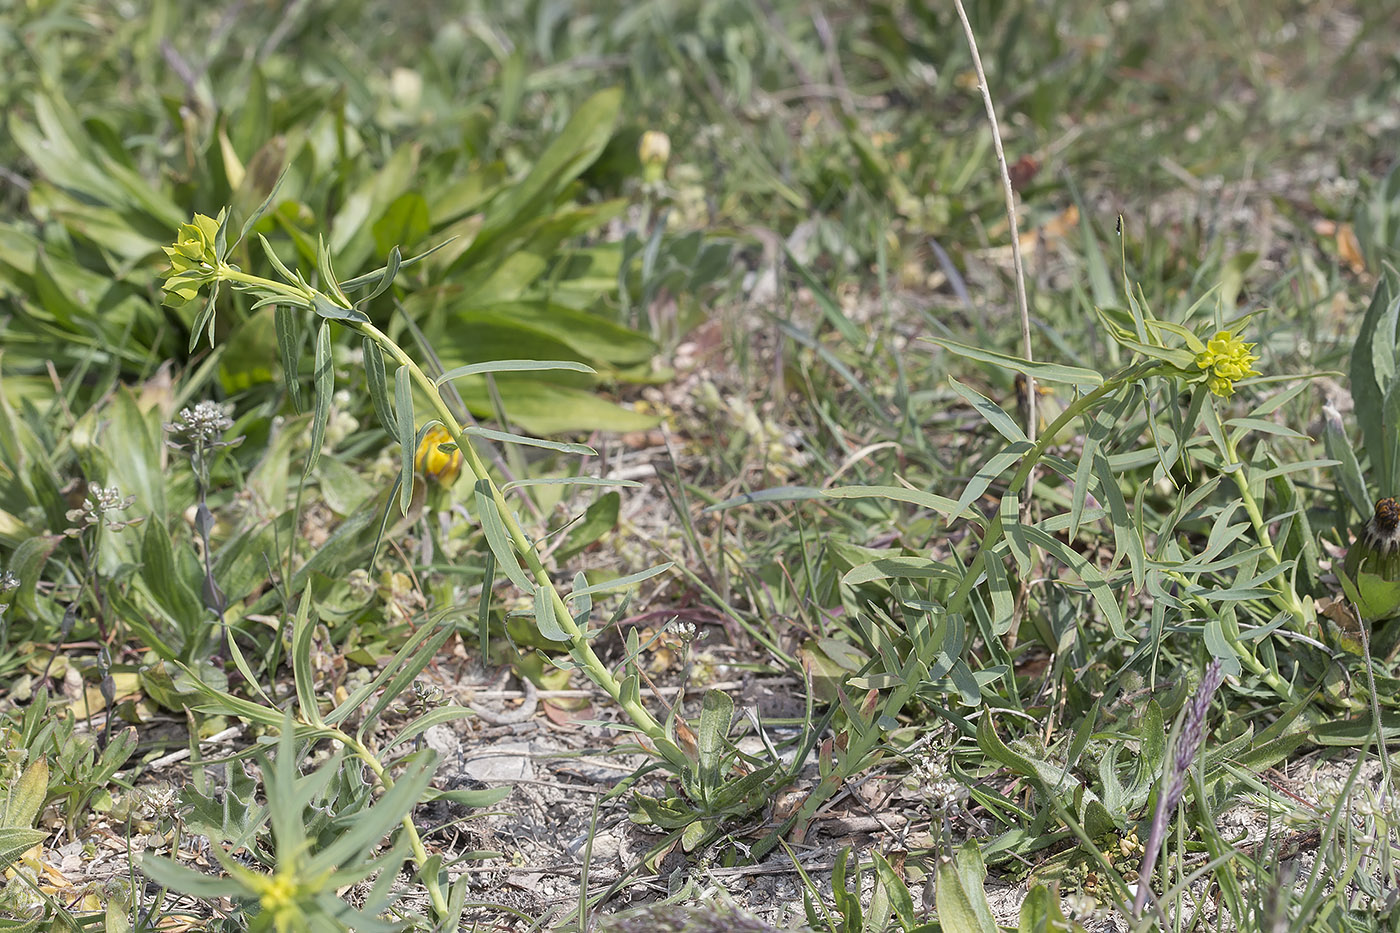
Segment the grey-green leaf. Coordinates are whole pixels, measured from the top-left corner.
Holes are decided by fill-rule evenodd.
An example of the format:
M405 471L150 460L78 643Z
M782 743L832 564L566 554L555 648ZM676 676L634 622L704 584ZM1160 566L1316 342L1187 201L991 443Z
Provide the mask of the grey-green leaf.
M391 437L398 437L397 421L388 394L386 370L383 353L378 344L371 337L364 337L363 342L363 358L367 384L376 413L382 426Z
M314 355L313 383L315 392L311 442L303 477L309 478L320 457L334 391L334 371L329 322L323 322L317 333Z
M298 412L302 411L302 405L297 363L300 347L296 318L292 308L283 304L277 304L274 313L275 327L284 378L294 409Z
M479 519L488 544L500 568L515 585L525 592L533 595L536 587L522 569L509 540L506 530L490 488L489 480L483 479L477 482L475 489Z
M409 368L401 365L396 372L395 399L395 422L397 430L397 438L401 446L400 499L401 512L406 515L412 498L413 476L413 463L418 441L414 428L413 403Z

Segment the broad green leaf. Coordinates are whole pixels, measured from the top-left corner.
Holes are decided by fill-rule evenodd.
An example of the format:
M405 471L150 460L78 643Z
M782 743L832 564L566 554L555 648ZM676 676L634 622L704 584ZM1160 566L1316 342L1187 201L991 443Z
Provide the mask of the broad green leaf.
M122 387L116 394L108 411L110 422L107 427L102 451L112 468L107 483L115 484L123 495L135 495L132 518L148 512L154 520L165 522L167 516L166 499L166 478L162 452L162 430L159 410L144 411L131 390Z
M936 904L940 921L944 929L958 933L998 933L998 929L984 890L985 869L975 842L969 841L959 848L954 857L941 856L937 870Z
M1355 340L1350 362L1350 387L1355 402L1354 415L1361 428L1362 446L1371 456L1373 485L1384 490L1395 490L1400 480L1400 468L1388 459L1391 438L1387 436L1384 405L1396 372L1396 324L1400 311L1400 274L1387 265L1381 274ZM1369 504L1360 514L1369 515Z
M564 543L556 552L557 561L565 561L589 546L617 527L620 510L621 496L614 491L602 495L586 508L580 521L573 524Z
M393 201L371 228L378 254L384 254L401 246L410 247L422 240L431 232L432 228L428 203L421 193L408 190Z
M658 346L645 335L592 313L573 309L558 304L535 301L512 301L480 305L475 304L457 311L450 318L459 337L447 336L460 342L455 354L467 364L526 357L544 360L563 360L576 355L581 361L623 367L648 363L657 353ZM454 347L439 340L434 344L444 359L454 355ZM477 295L467 293L462 297L469 301L479 300Z
M494 201L488 210L480 233L467 253L467 257L484 250L521 218L529 218L544 204L550 202L597 158L611 136L622 105L622 91L615 88L596 93L577 108L561 132L538 157L526 177Z
M204 620L205 611L201 600L181 576L177 568L169 532L161 521L151 520L146 523L142 536L142 580L165 610L178 621L182 630L188 631Z
M709 690L704 694L697 735L697 752L702 789L717 789L721 783L727 736L732 722L735 705L733 699L729 694L719 690Z
M624 409L583 389L535 381L509 381L504 377L498 377L498 385L511 420L529 433L540 436L562 433L601 431L621 433L651 429L659 423L660 417ZM462 389L461 394L468 409L477 417L492 418L496 413L490 396L483 385L479 390Z

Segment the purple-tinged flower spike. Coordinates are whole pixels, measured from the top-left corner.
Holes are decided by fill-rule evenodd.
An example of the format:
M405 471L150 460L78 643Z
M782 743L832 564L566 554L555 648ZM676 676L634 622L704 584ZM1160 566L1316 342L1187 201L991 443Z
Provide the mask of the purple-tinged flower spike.
M1150 881L1164 841L1169 821L1184 794L1187 777L1203 743L1206 716L1214 694L1223 681L1224 675L1221 663L1217 657L1207 668L1188 709L1184 723L1177 740L1169 772L1164 773L1164 778L1151 824L1133 907L1134 917L1140 917L1148 896Z

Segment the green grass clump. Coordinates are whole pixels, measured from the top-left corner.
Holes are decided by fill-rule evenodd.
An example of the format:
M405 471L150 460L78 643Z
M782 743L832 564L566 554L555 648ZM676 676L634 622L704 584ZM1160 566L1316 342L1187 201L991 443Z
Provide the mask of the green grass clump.
M33 2L0 12L7 131L0 144L0 753L0 927L146 929L177 919L212 929L451 929L509 921L563 929L1074 930L1117 917L1136 930L1373 929L1391 921L1397 884L1390 748L1400 734L1393 498L1400 487L1400 280L1393 271L1399 198L1387 5L981 3L968 10L981 64L952 4L752 2L526 3L495 11L385 4L201 6L164 0L138 18L104 5ZM551 722L638 766L598 807L585 850L552 851L549 863L580 871L569 903L529 917L478 887L508 854L460 841L512 805L509 789L447 785L440 735L485 709L449 698L466 667L509 669ZM93 860L111 838L152 849L100 883L55 877L53 853ZM620 874L589 859L623 807L630 833ZM1016 276L995 143L1005 147L1026 272ZM782 868L787 888L726 881ZM831 833L869 815L868 831L832 846ZM978 69L996 106L1001 140L988 127ZM659 901L622 912L622 892Z

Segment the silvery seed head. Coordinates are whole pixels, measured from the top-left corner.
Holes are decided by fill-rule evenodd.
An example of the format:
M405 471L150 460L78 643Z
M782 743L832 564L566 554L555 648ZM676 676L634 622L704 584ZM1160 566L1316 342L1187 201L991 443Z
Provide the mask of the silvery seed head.
M204 399L191 408L182 409L174 422L165 425L165 429L172 435L184 438L193 443L203 445L221 439L223 434L234 425L223 405Z

